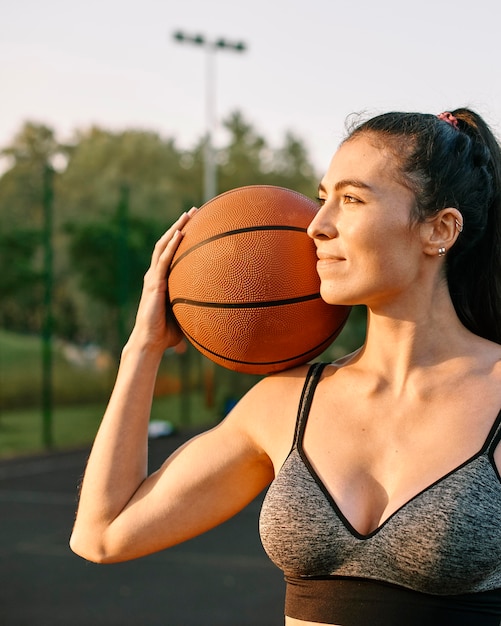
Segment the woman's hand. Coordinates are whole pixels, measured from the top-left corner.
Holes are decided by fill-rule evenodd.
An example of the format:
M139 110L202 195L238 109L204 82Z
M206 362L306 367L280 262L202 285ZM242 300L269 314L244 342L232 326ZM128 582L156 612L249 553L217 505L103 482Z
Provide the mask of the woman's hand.
M168 273L173 256L182 238L181 230L195 212L197 208L192 208L188 213L184 213L166 232L158 241L153 252L150 266L144 277L144 285L136 317L136 322L127 345L136 344L161 353L167 348L178 344L183 336L181 331L167 305L167 287Z

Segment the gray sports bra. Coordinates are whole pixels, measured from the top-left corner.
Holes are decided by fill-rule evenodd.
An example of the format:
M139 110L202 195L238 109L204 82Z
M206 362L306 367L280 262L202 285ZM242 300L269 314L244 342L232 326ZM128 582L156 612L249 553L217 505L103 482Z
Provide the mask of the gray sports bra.
M297 581L331 578L379 581L422 593L442 595L468 594L501 589L501 477L493 461L494 450L501 438L501 411L497 417L484 445L478 453L419 493L399 509L379 527L368 535L361 535L351 526L304 454L302 444L309 411L317 383L325 364L314 364L308 373L299 408L293 446L283 466L270 486L262 507L260 518L260 532L263 546L273 562L284 571L287 581Z

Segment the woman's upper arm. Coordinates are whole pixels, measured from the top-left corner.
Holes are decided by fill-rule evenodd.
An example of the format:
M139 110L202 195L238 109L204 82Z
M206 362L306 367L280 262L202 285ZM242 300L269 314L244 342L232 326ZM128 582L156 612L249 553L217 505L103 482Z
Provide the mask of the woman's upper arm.
M230 518L252 501L274 479L275 469L280 465L291 446L295 422L295 414L301 386L301 372L288 373L264 379L251 390L222 422L212 429L190 440L171 455L158 470L144 479L119 513L97 533L86 523L74 532L72 548L83 557L96 562L114 562L132 559L155 552L197 536Z
M121 513L108 527L104 541L106 552L99 561L118 561L131 559L160 550L187 540L204 532L227 520L243 508L259 494L273 478L273 469L269 458L263 450L259 450L246 432L238 428L236 421L225 421L209 431L190 440L168 458L159 470L152 474L144 481Z
M257 384L219 425L190 440L171 455L158 470L144 480L123 509L103 532L99 541L78 541L77 553L90 560L100 562L116 562L140 557L182 542L209 530L233 516L254 499L273 480L275 457L291 443L294 424L294 415L289 419L286 398L291 399L289 382L273 377Z

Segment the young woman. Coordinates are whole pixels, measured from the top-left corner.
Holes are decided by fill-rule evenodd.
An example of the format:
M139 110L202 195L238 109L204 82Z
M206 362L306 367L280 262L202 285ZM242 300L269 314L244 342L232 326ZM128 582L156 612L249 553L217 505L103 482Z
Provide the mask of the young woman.
M273 561L284 570L287 583L286 626L323 623L344 626L451 625L499 626L501 617L501 152L484 120L465 108L438 116L396 112L373 118L354 129L336 153L319 187L319 210L308 230L316 245L322 297L331 304L367 305L369 327L363 348L335 363L301 367L265 378L252 389L221 424L178 449L152 476L147 473L147 429L155 375L164 350L180 341L180 330L165 317L166 272L190 214L183 215L157 244L148 271L134 329L124 350L116 384L87 465L70 547L85 558L99 562L121 561L159 551L208 530L238 512L271 482L259 521L264 546Z

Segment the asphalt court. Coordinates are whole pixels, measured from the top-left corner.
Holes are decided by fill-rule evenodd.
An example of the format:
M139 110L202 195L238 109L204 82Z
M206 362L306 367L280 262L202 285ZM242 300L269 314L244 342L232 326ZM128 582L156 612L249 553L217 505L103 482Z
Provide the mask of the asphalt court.
M110 565L97 565L86 562L72 553L68 545L76 504L77 487L87 458L87 449L72 452L0 462L0 626L275 626L283 624L284 583L281 572L271 564L260 543L258 532L260 497L239 514L220 527L182 545L132 562ZM155 469L168 454L186 440L193 433L184 433L150 442L150 468Z

